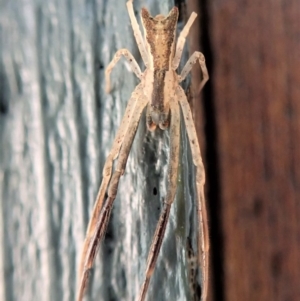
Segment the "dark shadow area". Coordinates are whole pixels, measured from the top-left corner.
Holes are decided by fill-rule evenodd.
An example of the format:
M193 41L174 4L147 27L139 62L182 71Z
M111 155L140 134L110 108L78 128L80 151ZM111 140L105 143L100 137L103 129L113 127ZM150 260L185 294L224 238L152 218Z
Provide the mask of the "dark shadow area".
M8 87L8 81L6 75L4 71L4 67L2 62L0 62L0 115L7 115L9 111L9 101L10 95Z
M224 249L221 214L221 194L219 158L218 151L218 136L216 120L216 113L214 93L213 91L214 65L213 52L210 37L210 26L209 1L203 0L200 4L201 20L200 18L202 52L204 53L208 70L209 71L210 79L206 84L203 91L204 109L204 113L206 117L205 133L206 141L206 160L207 164L206 168L207 182L207 196L210 232L210 244L212 269L211 267L214 292L214 300L223 301L225 300L224 291L224 284L223 259Z

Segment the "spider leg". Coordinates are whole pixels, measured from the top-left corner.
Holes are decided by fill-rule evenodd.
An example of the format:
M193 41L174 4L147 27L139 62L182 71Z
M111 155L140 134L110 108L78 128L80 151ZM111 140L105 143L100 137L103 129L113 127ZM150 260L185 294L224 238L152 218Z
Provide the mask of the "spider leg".
M194 52L185 65L179 77L179 82L183 81L191 70L194 64L195 64L198 60L200 65L203 77L198 90L198 94L200 92L205 84L209 78L209 77L205 62L205 58L203 54L201 52L195 51L197 52Z
M148 56L144 42L139 26L136 19L133 7L133 0L130 0L126 3L131 23L135 38L136 41L141 55L143 60L146 67L148 67L149 63L148 62Z
M172 63L172 69L175 70L178 68L182 54L186 38L193 23L197 16L198 15L194 12L193 11L188 21L181 32L177 40L176 52L175 53Z
M120 56L124 56L126 60L127 60L136 76L140 79L141 79L142 75L142 73L138 64L133 56L128 49L120 49L115 53L114 57L107 67L105 71L105 77L106 85L105 89L106 93L109 93L110 91L110 74L112 70L120 59L122 57Z
M182 111L189 140L193 159L193 162L196 167L196 187L198 203L198 209L197 207L199 225L198 234L198 250L199 254L198 261L202 269L202 296L201 300L206 300L208 287L208 278L209 256L208 252L209 248L209 242L208 225L206 205L205 201L204 192L205 173L200 151L200 149L192 115L189 104L187 100L184 92L179 85L176 92Z
M142 92L142 87L140 83L137 87L132 94L129 100L126 108L125 113L115 138L112 147L104 165L103 172L103 179L97 195L94 207L92 212L92 216L90 220L86 234L86 238L84 244L79 271L80 275L82 274L85 258L86 253L91 239L94 233L95 227L99 218L100 211L102 207L105 194L108 184L110 180L111 176L113 161L117 158L126 133L138 98Z
M122 121L110 152L104 166L103 173L103 178L97 197L93 210L92 216L89 223L80 262L79 273L80 281L77 301L82 300L84 291L88 278L88 273L93 264L97 249L106 229L109 219L112 207L117 191L118 182L120 177L124 172L125 167L133 139L143 110L147 103L147 100L142 96L142 88L140 84L132 94L128 104ZM118 155L118 160L116 168L111 179L113 160L117 158ZM108 186L108 198L103 206L103 203Z
M175 197L177 185L178 164L179 158L180 132L180 112L179 105L177 101L172 101L170 104L171 113L170 136L170 160L168 174L168 183L169 185L166 197L164 201L164 205L159 219L155 232L151 245L147 261L147 265L145 275L145 279L140 291L139 297L138 301L143 301L145 298L152 274L153 274L158 256L164 236L168 220L171 207Z

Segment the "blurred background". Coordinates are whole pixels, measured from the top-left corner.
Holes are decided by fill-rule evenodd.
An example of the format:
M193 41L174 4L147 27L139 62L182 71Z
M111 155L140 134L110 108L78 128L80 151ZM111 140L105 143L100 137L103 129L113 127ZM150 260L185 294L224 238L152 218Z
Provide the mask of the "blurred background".
M38 0L0 0L0 292L0 300L75 300L76 272L86 228L101 178L102 168L125 109L126 103L138 81L122 59L112 74L113 94L104 94L104 70L118 49L127 47L142 65L132 32L124 0L68 0L43 2ZM190 78L184 84L193 112L206 170L206 188L211 240L210 301L295 301L300 297L300 168L300 2L296 0L237 1L231 0L180 0L176 1L136 0L134 4L136 16L144 5L154 15L160 13L167 14L173 5L179 6L179 31L183 27L192 11L199 13L187 41L183 62L197 49L205 55L210 78L200 96L195 93L201 78L199 67L195 65ZM119 191L108 232L91 276L91 284L88 290L88 300L134 300L142 281L147 253L165 190L168 155L168 138L146 134L143 118ZM178 226L188 227L179 215L181 198L191 207L193 189L183 175L177 199L168 227L163 247L150 288L148 300L189 300L186 276L185 242ZM185 136L183 140L182 162L191 160Z

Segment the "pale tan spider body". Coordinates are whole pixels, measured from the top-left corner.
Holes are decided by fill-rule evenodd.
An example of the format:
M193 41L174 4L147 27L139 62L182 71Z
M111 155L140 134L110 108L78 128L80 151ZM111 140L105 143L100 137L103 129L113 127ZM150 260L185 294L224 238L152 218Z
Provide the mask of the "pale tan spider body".
M144 92L149 101L147 119L147 124L149 129L154 130L158 124L164 130L169 124L169 119L170 103L175 96L176 86L178 85L177 74L172 68L172 63L175 52L175 38L178 15L178 10L175 6L170 12L168 16L159 15L153 18L146 9L142 9L141 16L145 34L145 41L147 52L149 55L149 63L145 72L144 85Z
M163 207L150 248L144 281L139 294L138 301L144 301L163 239L171 207L176 194L180 141L180 106L184 119L185 125L189 140L194 164L196 168L196 178L198 229L198 256L197 261L201 268L201 275L202 287L201 300L206 301L208 282L208 252L209 246L207 216L204 195L204 187L205 175L193 119L185 94L179 83L184 80L194 64L199 61L203 77L199 91L208 79L208 75L203 54L196 51L190 58L179 75L175 72L178 67L186 37L193 22L196 17L196 13L192 14L176 42L176 30L178 15L178 10L175 6L167 16L159 15L153 18L147 10L143 7L141 14L145 37L143 38L134 14L132 1L128 1L127 6L135 38L144 63L146 67L145 71L141 72L140 68L131 53L126 49L122 49L117 52L106 70L106 91L110 92L110 73L122 55L126 58L135 74L141 81L132 94L130 98L122 121L103 169L103 179L97 197L90 222L88 227L83 249L79 271L80 280L77 300L81 301L88 278L88 273L93 264L99 244L105 233L117 191L120 178L124 172L129 152L143 111L147 106L147 128L152 131L158 126L162 129L170 128L170 158L168 174L168 188ZM117 161L113 171L113 160Z

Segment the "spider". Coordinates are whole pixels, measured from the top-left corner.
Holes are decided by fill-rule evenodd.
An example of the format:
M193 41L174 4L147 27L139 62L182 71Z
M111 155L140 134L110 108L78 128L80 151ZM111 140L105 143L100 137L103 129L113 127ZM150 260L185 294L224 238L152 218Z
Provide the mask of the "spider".
M208 74L203 53L194 51L179 75L176 73L181 57L187 35L197 15L194 11L180 34L176 45L176 30L178 15L178 10L175 6L167 16L159 15L152 17L147 9L141 8L141 18L145 34L143 38L134 13L132 0L126 3L137 45L146 68L142 71L131 53L126 49L119 49L105 71L106 85L106 92L110 93L110 73L116 64L123 55L127 60L136 76L141 80L131 95L122 121L103 169L103 177L88 227L82 253L79 271L78 301L82 300L84 292L88 279L89 271L92 267L100 242L105 234L118 188L119 181L125 170L127 160L137 129L142 113L146 108L146 121L148 130L153 131L158 127L163 130L169 128L170 134L170 159L168 173L168 188L148 256L144 282L141 287L138 299L140 301L145 300L147 291L156 263L165 232L172 204L176 193L179 158L181 110L189 141L194 165L196 169L197 214L198 222L198 256L197 260L202 270L202 287L201 300L206 301L208 282L208 252L209 246L207 216L204 194L205 175L196 132L191 111L185 94L179 83L185 79L195 63L199 62L202 72L202 80L200 84L199 93L208 79ZM113 171L113 163L116 159L116 164Z

